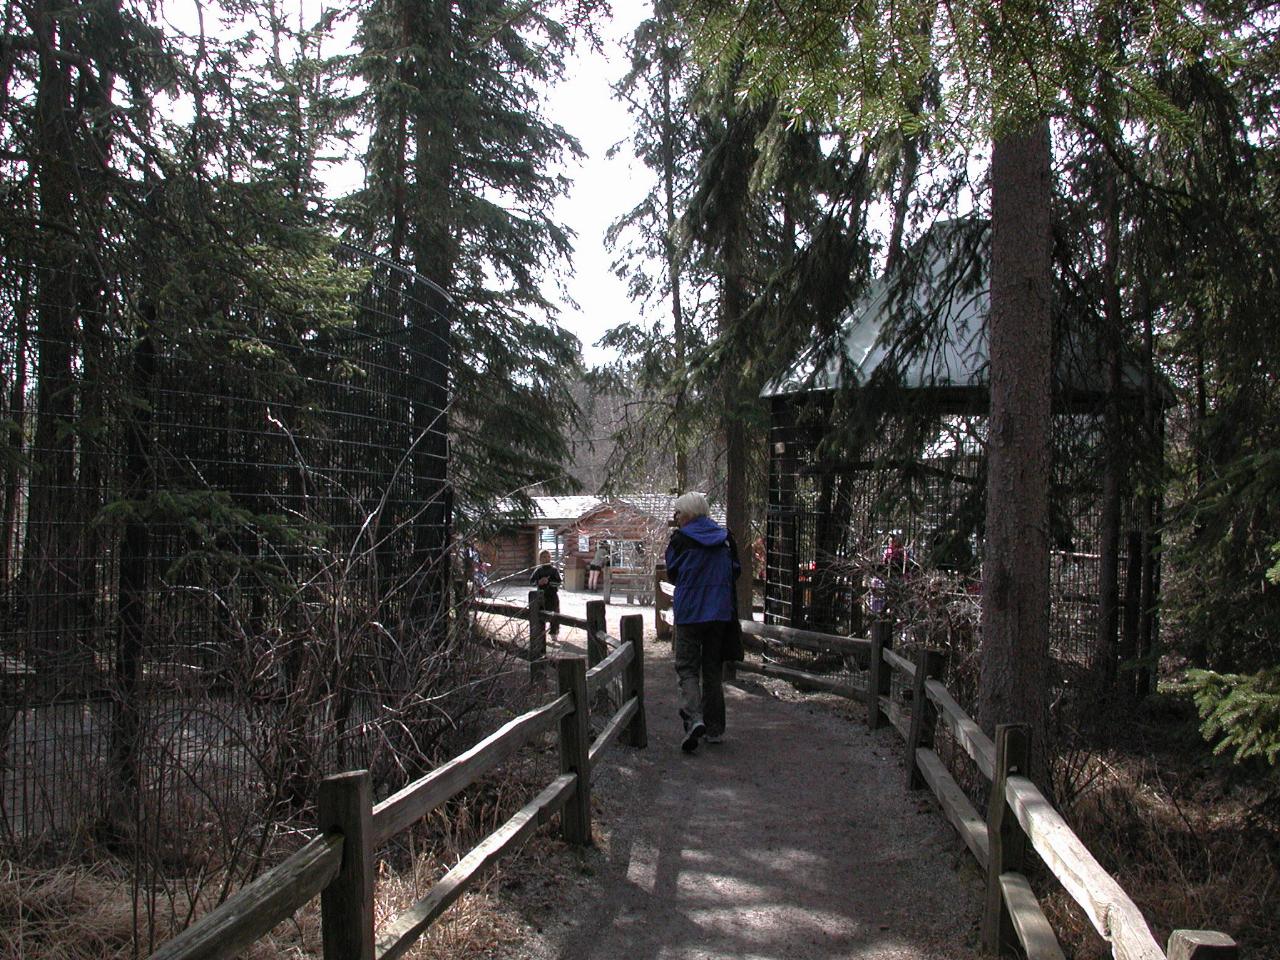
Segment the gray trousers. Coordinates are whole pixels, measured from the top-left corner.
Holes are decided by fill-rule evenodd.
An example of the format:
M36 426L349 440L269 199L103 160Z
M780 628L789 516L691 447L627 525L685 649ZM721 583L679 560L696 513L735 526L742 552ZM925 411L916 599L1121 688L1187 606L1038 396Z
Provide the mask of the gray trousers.
M705 723L707 735L716 736L724 734L726 718L722 681L721 639L728 624L724 622L711 622L677 625L675 629L675 668L677 675L680 716L686 731L697 721Z

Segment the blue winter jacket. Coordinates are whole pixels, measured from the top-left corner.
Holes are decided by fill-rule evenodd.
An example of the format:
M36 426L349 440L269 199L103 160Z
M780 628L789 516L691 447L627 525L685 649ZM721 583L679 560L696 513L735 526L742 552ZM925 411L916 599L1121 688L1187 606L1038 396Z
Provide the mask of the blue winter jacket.
M667 577L675 586L673 605L676 625L736 619L734 584L740 571L736 548L728 532L708 517L700 517L683 526L672 535L665 554Z

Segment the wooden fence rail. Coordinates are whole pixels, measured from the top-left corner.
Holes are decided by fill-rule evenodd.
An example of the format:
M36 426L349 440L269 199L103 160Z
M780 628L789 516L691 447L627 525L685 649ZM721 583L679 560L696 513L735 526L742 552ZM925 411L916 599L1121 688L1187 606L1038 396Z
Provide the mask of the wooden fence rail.
M600 601L588 602L588 618L581 618L542 609L541 594L536 589L529 592L527 604L523 606L480 598L472 599L470 605L473 611L494 614L514 619L528 620L528 640L525 646L500 641L499 645L529 661L531 682L538 683L544 679L547 660L546 641L548 628L554 625L578 629L590 633L604 622L604 604ZM600 606L596 620L591 620L592 604ZM589 642L589 653L592 648L598 652L599 644Z
M634 602L644 606L654 602L653 582L648 569L639 567L629 568L606 566L603 571L602 582L602 599L607 604L612 602L614 591L621 593L629 604Z
M326 960L392 960L403 955L431 925L496 859L524 842L537 827L559 814L562 838L578 845L591 843L590 788L595 766L606 747L623 736L632 747L646 746L643 668L643 625L639 614L622 618L620 639L597 635L598 645L617 648L589 669L586 658L560 658L557 662L558 696L512 720L467 751L375 805L367 771L352 771L324 779L318 801L319 836L157 950L151 960L199 960L234 957L316 896L321 896L323 956ZM377 847L413 825L531 741L552 730L559 730L560 772L537 796L463 857L422 899L386 923L375 938L373 911L376 875L372 858ZM620 692L618 706L593 742L590 738L589 712L594 692L609 686ZM524 618L537 607L532 598L528 608L486 603L483 610ZM603 626L603 603L592 625Z
M1136 904L1097 861L1043 794L1026 776L1028 744L1024 726L1001 726L994 742L960 706L942 682L946 655L936 650L918 650L914 662L892 649L892 628L885 622L874 623L869 638L848 637L742 620L745 647L762 652L788 648L847 656L869 654L866 689L800 670L764 663L737 664L738 670L790 680L800 688L830 692L867 703L867 725L874 730L887 721L907 742L909 788L930 788L944 813L987 876L987 897L982 924L983 949L993 954L1019 948L1031 960L1061 960L1063 952L1023 872L1026 848L1033 849L1111 947L1115 960L1230 960L1239 954L1232 938L1215 931L1175 930L1162 950ZM937 724L942 724L992 787L988 815L981 816L932 747ZM658 637L670 636L674 623L670 610L673 589L655 569L655 627ZM889 696L895 672L912 692L910 711Z
M670 640L673 634L674 620L672 610L672 602L674 594L674 585L666 581L665 565L656 565L654 574L655 637L659 640Z

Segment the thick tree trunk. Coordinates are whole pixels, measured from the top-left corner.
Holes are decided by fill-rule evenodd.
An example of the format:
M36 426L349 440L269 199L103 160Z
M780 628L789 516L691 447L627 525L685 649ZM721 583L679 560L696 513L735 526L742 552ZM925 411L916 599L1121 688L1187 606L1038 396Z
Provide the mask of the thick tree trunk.
M1158 656L1159 530L1162 521L1162 507L1158 485L1149 483L1143 497L1143 556L1138 656L1141 662L1136 675L1135 692L1139 700L1152 693ZM1138 285L1136 306L1143 323L1143 401L1144 435L1148 451L1159 450L1158 457L1163 458L1163 426L1158 396L1154 352L1154 333L1149 291L1144 276ZM1158 476L1158 471L1148 462L1149 476Z
M720 304L720 329L723 335L740 329L749 301L746 276L747 208L749 193L750 160L747 124L731 124L727 136L735 138L727 146L728 155L723 172L723 188L728 198L725 202L727 217L721 249L723 274ZM729 364L722 373L722 422L726 452L726 519L728 528L735 537L744 569L748 571L751 544L747 469L748 461L747 419L752 398L745 395L740 370ZM738 604L741 615L748 615L751 609L752 581L750 574L745 572L738 580Z
M723 426L726 454L726 522L737 543L744 572L738 581L738 604L740 613L746 616L751 609L752 578L749 572L751 544L747 469L749 461L746 416L746 402L734 371L727 371L723 394L724 401ZM748 303L741 270L741 250L735 249L726 257L724 287L722 292L721 315L722 329L729 329L739 321Z
M111 736L112 769L116 778L108 814L112 823L123 829L135 807L135 793L140 781L139 766L141 718L140 701L141 669L146 643L148 569L150 564L150 532L148 523L135 517L126 522L119 547L118 582L118 602L115 673L115 697ZM140 338L133 353L130 386L136 403L126 424L122 482L124 498L135 503L145 502L154 489L152 418L152 398L156 369L156 353L149 331ZM154 328L154 311L150 311L148 326Z
M1050 164L1048 123L1026 132L1005 134L995 141L992 160L992 231L990 343L990 413L988 443L988 476L982 617L983 640L978 693L978 714L981 725L990 732L998 723L1023 722L1032 724L1036 743L1044 744L1048 649L1048 490L1050 473L1051 351L1050 278Z
M686 341L687 336L682 301L682 274L680 257L675 238L677 224L675 174L675 119L673 115L671 92L671 73L675 54L664 42L660 55L662 122L662 152L665 223L664 249L671 299L675 361L681 384L673 399L673 407L676 489L683 493L688 487L688 466L685 381Z
M29 282L25 276L14 314L17 338L14 345L12 382L6 415L12 425L6 432L6 453L4 475L3 529L0 533L0 595L7 594L14 571L18 569L17 554L20 493L23 472L20 468L25 452L28 337L28 327L30 307L28 288Z
M421 577L409 615L418 626L429 624L443 636L448 598L448 564L445 559L449 542L452 506L446 466L449 460L448 423L449 376L452 363L450 314L447 303L424 290L415 290L415 297L433 299L427 328L415 332L414 343L421 356L430 358L428 369L415 371L420 379L413 410L415 502L426 504L414 525L415 572ZM454 287L459 247L453 232L457 165L453 97L450 93L455 42L452 3L431 3L425 37L414 37L411 42L423 42L429 51L427 68L440 95L437 99L423 96L413 122L414 148L413 223L406 226L414 267L419 273L449 291Z

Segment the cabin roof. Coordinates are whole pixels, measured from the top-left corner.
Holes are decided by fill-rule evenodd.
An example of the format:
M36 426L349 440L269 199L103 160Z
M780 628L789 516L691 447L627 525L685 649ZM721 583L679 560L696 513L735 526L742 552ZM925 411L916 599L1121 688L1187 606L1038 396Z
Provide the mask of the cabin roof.
M534 521L548 521L548 526L552 522L560 522L573 520L592 510L601 503L600 498L591 496L532 497L534 505Z
M616 510L629 508L633 511L649 517L659 524L665 524L673 514L676 495L649 493L628 493L615 496L598 502L595 506L569 521L561 529L572 527L577 521L588 519L592 514L611 508ZM724 507L712 503L710 517L723 525L725 521Z

